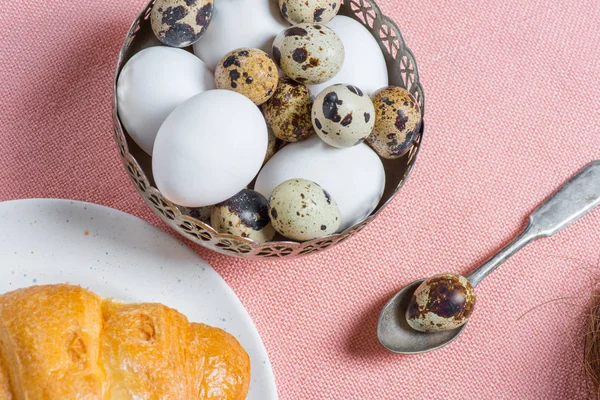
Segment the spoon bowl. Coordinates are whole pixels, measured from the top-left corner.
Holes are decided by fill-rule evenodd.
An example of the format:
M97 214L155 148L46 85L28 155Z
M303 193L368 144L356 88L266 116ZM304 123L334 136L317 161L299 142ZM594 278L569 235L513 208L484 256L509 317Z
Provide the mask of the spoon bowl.
M413 282L406 286L396 294L387 302L382 311L379 319L377 331L379 341L386 348L394 353L407 354L418 354L438 349L454 340L462 331L465 328L466 324L455 330L432 333L427 333L418 331L411 328L406 319L406 310L415 291L424 280L422 279Z

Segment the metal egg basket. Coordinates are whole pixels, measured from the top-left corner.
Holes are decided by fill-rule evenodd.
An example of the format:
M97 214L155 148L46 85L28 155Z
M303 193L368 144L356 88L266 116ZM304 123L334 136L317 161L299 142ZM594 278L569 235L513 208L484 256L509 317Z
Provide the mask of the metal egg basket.
M162 45L154 36L150 22L150 12L154 1L151 1L134 22L128 33L120 52L114 79L113 112L113 124L115 137L124 166L144 200L163 221L186 238L205 247L224 254L248 258L292 258L310 254L327 249L355 235L371 222L392 199L406 181L415 163L421 145L424 125L414 141L413 145L406 155L396 160L383 160L386 176L386 185L382 199L373 213L365 220L341 233L305 242L277 241L261 244L240 237L217 233L212 227L189 215L189 210L167 200L156 187L153 176L151 157L142 151L123 128L117 113L116 85L118 76L125 63L135 54L146 47ZM424 97L415 59L411 52L406 46L397 25L384 14L373 0L344 0L339 14L350 17L358 21L371 32L381 47L387 63L390 85L400 86L409 90L420 104L423 114L425 110Z

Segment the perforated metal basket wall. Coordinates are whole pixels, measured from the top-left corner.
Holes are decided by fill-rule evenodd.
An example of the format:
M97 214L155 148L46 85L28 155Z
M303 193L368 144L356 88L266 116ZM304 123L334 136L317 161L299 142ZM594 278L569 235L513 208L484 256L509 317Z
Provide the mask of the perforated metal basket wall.
M113 119L114 135L124 166L144 200L164 222L185 237L205 247L225 254L251 258L263 258L296 257L310 254L329 248L355 235L374 219L383 208L390 202L406 181L415 163L422 141L424 123L412 147L405 156L396 160L383 160L386 176L386 187L381 202L369 218L341 233L302 243L283 241L259 244L243 238L218 233L208 225L189 215L189 210L172 203L164 197L156 187L152 175L151 158L138 147L124 129L117 114L117 104L116 87L118 75L126 62L135 54L144 48L161 45L152 32L149 19L150 11L154 1L151 1L135 21L130 29L120 52L114 79ZM344 0L339 14L350 17L360 22L373 34L383 51L388 68L390 84L406 88L412 93L420 105L424 116L425 102L415 59L411 52L406 46L402 36L396 24L384 15L373 0Z

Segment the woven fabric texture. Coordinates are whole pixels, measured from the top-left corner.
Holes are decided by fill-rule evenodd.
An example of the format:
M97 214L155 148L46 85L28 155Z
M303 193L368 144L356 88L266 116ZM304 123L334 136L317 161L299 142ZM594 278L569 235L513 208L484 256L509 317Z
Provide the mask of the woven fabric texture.
M394 292L412 280L444 271L467 273L517 233L534 207L587 162L600 158L600 4L597 0L519 0L489 1L379 0L383 11L397 22L418 61L428 107L423 148L409 182L383 214L355 238L324 253L294 261L254 262L230 258L198 248L198 252L224 276L248 309L261 334L271 358L281 399L586 399L588 390L581 363L581 332L594 280L598 278L600 210L556 237L534 243L508 262L478 287L478 305L471 324L455 343L434 353L403 357L386 352L376 341L376 324L380 308ZM16 1L0 0L0 200L37 197L56 197L88 201L120 209L164 227L138 195L122 167L112 135L111 110L113 70L122 39L145 0L40 0Z

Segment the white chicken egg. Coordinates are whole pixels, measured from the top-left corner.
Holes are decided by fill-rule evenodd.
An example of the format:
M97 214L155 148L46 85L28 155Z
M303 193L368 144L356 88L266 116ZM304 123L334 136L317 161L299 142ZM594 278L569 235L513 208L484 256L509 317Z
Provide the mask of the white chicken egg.
M242 190L256 175L261 167L266 154L268 138L267 126L260 111L251 100L240 94L227 90L212 90L193 97L182 104L173 111L161 126L155 142L152 163L154 179L158 188L167 199L179 205L190 207L200 207L212 205L228 199Z
M257 179L255 190L269 198L274 189L282 183L291 179L305 179L315 182L327 190L336 201L339 207L341 215L341 225L338 231L344 230L360 222L369 216L377 206L383 194L385 183L385 172L381 160L371 148L363 143L350 148L338 149L328 145L316 135L308 139L297 143L289 144L274 155L272 159L263 167Z
M212 73L203 62L189 52L179 49L159 46L145 49L134 55L126 64L120 74L117 85L118 114L123 125L134 141L148 154L152 154L155 139L160 126L171 112L187 99L205 91L215 88L214 78Z
M385 59L377 42L371 33L360 23L347 16L338 15L327 24L340 38L345 48L345 60L340 70L335 77L325 82L308 86L313 93L319 93L329 86L339 83L345 83L354 85L360 88L369 95L383 87L388 86L388 73Z
M270 54L272 43L276 35L289 26L281 14L277 0L220 0L215 2L211 23L201 40L194 44L194 53L207 64L210 69L214 71L219 61L229 52L242 47L251 48L258 48Z

